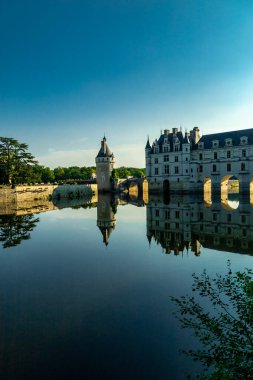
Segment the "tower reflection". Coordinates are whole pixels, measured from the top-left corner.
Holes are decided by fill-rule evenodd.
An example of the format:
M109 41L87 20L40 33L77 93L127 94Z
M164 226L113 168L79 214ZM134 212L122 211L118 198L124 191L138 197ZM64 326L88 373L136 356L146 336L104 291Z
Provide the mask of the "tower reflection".
M117 205L113 197L110 193L105 194L99 193L98 197L97 210L97 225L101 232L103 237L103 243L107 246L109 243L109 239L111 235L113 230L115 229L116 221L115 215L117 211Z

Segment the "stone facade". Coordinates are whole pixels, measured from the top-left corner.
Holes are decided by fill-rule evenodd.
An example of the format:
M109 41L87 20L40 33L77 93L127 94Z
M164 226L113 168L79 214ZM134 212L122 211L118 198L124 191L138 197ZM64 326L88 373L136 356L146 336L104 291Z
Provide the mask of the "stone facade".
M101 147L96 158L96 174L98 190L100 192L110 192L112 189L112 183L111 176L114 165L114 156L112 152L110 150L106 141L106 140L105 136L101 142Z
M202 191L207 182L215 193L224 190L228 185L228 181L235 178L239 181L240 191L246 192L250 190L251 181L253 180L253 129L243 130L200 136L199 130L196 126L192 131L184 134L176 128L173 128L172 132L165 130L158 140L156 139L151 146L148 139L145 150L146 164L146 174L149 184L149 192L159 192L163 191L174 192L181 191L183 192Z

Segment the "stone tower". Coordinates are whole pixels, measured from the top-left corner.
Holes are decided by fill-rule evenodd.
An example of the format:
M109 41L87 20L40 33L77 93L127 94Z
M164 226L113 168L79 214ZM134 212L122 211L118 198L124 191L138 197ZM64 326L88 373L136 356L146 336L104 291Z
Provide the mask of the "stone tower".
M107 144L105 136L101 142L101 147L96 158L96 172L97 180L98 192L110 192L112 189L111 175L114 165L114 156Z

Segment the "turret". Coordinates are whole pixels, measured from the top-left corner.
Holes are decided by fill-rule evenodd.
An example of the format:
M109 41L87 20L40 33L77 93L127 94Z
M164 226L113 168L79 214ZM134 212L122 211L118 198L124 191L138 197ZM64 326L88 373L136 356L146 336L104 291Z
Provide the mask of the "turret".
M112 152L110 150L106 141L106 140L105 136L101 142L101 147L96 158L96 171L97 181L98 191L101 192L108 192L112 190L111 174L114 166L114 156Z
M145 149L145 153L146 169L146 176L147 178L151 176L151 159L150 155L151 151L151 145L150 147L149 137L148 137Z

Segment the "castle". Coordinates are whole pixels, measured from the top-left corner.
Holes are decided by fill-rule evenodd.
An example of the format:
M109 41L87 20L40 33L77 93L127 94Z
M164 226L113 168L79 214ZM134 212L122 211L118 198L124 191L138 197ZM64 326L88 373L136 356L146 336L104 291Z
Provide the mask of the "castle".
M148 138L145 149L146 169L146 176L149 183L149 192L183 192L202 191L205 187L217 193L221 192L228 187L228 181L236 178L239 182L240 192L249 192L250 188L253 184L253 129L250 129L205 135L201 137L199 132L199 128L195 127L189 132L184 133L176 128L173 128L171 133L167 128L160 136L158 140L156 139L151 146Z

